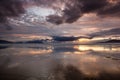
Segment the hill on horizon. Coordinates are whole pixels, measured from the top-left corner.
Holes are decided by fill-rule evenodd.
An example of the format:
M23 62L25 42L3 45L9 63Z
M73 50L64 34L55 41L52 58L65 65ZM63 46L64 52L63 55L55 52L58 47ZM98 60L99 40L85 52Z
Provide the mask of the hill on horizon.
M102 43L120 43L120 40L114 39L110 39L112 40L103 41L105 42L99 42Z

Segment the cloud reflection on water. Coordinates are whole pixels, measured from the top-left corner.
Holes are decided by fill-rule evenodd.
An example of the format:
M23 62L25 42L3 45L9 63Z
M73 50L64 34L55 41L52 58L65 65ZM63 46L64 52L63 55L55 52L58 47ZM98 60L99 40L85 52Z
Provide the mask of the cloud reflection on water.
M119 74L120 76L120 59L119 61L120 56L119 52L116 51L120 51L120 49L118 45L117 46L113 45L112 48L113 49L108 49L110 45L103 46L95 45L65 45L50 45L42 46L38 45L34 46L29 45L29 47L27 47L20 45L14 45L10 47L5 49L0 49L0 73L0 79L9 80L53 80L81 80L79 79L86 80L92 79L95 80L114 80L112 79L118 80L120 79ZM82 50L81 49L82 47L86 49ZM113 57L116 58L118 59L113 59ZM105 52L104 50L105 48Z

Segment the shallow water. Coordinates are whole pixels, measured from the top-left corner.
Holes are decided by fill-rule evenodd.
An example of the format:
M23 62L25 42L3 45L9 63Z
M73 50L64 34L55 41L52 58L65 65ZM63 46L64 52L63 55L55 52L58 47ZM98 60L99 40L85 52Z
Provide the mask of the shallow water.
M0 80L120 80L120 45L81 45L65 44L51 45L53 44L48 45L38 44L10 44L8 45L0 45Z

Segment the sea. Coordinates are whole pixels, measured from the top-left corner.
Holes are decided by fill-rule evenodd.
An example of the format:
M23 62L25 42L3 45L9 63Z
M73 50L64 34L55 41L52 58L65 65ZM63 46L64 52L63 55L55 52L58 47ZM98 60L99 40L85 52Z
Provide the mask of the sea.
M58 43L60 44L54 43L55 44L50 43L52 44L0 44L0 80L120 80L120 44L91 44L87 45L77 44L64 44Z

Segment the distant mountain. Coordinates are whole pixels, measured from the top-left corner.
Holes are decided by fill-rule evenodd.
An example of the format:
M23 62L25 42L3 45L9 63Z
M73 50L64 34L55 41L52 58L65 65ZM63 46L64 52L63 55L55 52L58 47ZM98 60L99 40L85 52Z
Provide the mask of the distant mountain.
M70 37L64 36L52 36L53 40L56 41L61 41L59 42L66 41L74 41L79 39L81 37L77 37L69 36Z
M0 40L0 44L4 44L13 43L13 42L5 40Z
M0 44L11 44L12 43L16 44L27 43L42 43L46 41L47 40L35 40L29 41L25 41L13 42L5 40L0 40Z
M27 41L15 42L18 43L43 43L45 41L43 40L33 40L31 41Z
M28 41L24 43L43 43L43 40L34 40L32 41Z
M100 42L103 43L120 43L120 40L112 39L113 40L104 41L106 42Z

